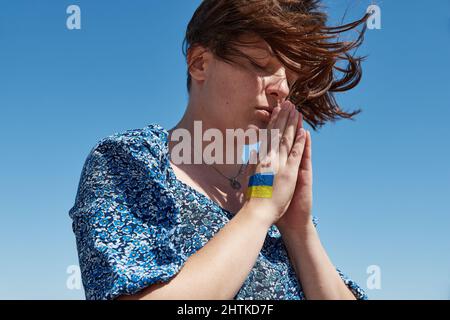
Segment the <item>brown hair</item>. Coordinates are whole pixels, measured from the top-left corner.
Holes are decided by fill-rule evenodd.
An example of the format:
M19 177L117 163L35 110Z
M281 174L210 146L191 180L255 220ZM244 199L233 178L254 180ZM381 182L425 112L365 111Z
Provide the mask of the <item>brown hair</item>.
M332 27L326 26L327 16L323 11L319 0L204 0L195 12L188 26L183 44L183 52L186 58L189 49L198 45L208 49L218 58L229 63L236 63L231 57L243 57L255 63L253 59L235 47L252 44L242 41L241 35L255 35L266 41L275 57L287 68L299 76L298 80L292 85L288 99L295 104L307 123L315 130L317 126L323 126L328 120L333 122L340 118L352 119L361 109L348 114L341 110L334 97L334 92L342 92L352 89L360 82L362 74L361 65L362 57L355 57L349 52L362 44L368 13L360 20L344 25ZM365 25L355 41L339 41L340 34L356 28L361 25ZM190 68L194 60L188 67L187 88L190 93L191 83Z

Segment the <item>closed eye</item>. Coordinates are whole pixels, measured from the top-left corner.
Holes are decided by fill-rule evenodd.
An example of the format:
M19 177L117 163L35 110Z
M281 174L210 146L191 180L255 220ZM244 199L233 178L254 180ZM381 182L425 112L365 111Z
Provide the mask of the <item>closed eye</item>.
M260 71L269 73L268 69L267 71L267 66L261 66L251 61L250 60L251 65L256 68L256 69ZM290 81L287 77L288 86L291 90L293 83L296 81Z
M251 61L250 62L252 65L253 66L257 69L261 71L267 71L265 66L261 66Z

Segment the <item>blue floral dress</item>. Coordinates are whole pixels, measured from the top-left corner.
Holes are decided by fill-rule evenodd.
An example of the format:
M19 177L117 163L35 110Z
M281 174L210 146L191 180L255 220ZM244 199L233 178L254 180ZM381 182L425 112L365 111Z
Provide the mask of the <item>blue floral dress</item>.
M152 124L142 129L130 130L104 138L92 150L87 158L82 171L74 206L70 210L69 214L72 219L72 226L76 239L83 284L87 300L113 299L121 295L132 295L156 282L166 282L177 274L190 255L200 249L232 218L232 214L204 195L176 178L169 161L168 132L158 124ZM274 224L268 231L265 241L254 266L234 299L247 300L293 300L306 299L292 266L278 230ZM346 284L358 299L368 299L363 290L337 269Z

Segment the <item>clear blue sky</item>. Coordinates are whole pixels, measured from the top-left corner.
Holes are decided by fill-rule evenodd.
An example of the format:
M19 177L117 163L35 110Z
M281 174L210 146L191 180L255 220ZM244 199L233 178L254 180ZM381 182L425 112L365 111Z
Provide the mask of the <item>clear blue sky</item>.
M181 49L185 28L200 0L155 1L19 0L1 0L0 5L0 197L0 299L83 299L82 290L69 290L66 286L67 266L79 264L68 211L73 204L83 163L88 153L98 140L115 132L156 123L170 129L182 115L187 103L185 64ZM358 52L369 55L364 68L364 78L359 88L338 97L345 109L363 108L363 112L355 122L343 121L329 125L313 135L314 187L314 214L320 219L319 228L322 240L334 263L365 288L368 265L381 267L381 290L366 290L371 299L450 299L450 206L447 200L450 194L450 125L450 0L414 1L377 1L382 10L382 30L368 30L365 44ZM370 4L369 0L328 0L332 23L338 21L349 5L348 19L361 15ZM66 28L66 8L71 4L80 5L82 12L82 29L70 31Z

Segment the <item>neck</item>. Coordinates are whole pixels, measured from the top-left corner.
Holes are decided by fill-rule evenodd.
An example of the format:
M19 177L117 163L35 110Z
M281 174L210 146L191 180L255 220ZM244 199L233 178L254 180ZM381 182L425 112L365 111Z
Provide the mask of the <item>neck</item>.
M226 178L222 176L211 167L212 166L218 170L226 177L231 178L236 176L241 168L242 164L242 160L238 162L237 159L242 159L243 150L237 147L235 141L227 146L226 135L225 129L215 125L204 117L205 112L195 112L202 108L195 108L189 104L183 117L175 127L169 130L169 150L172 160L174 156L179 154L180 147L179 145L173 154L174 147L181 143L184 146L189 145L189 142L183 141L185 136L183 131L177 131L183 128L190 138L190 144L191 155L189 155L190 160L190 164L183 163L181 164L177 163L177 166L182 167L187 170L190 169L197 172L201 171L210 176L214 176L214 180L218 181L221 180L227 183ZM204 133L210 129L219 130L223 139L222 143L217 143L217 148L221 148L223 157L212 158L218 162L216 163L208 164L206 157L211 154L212 145L214 138L210 141L204 141ZM238 181L244 183L244 179L246 175L245 171L235 179ZM230 148L234 155L234 160L227 162L227 153L230 153ZM174 132L178 134L183 133L183 138L172 137ZM210 144L210 147L205 154L205 150ZM176 138L180 141L175 141Z

